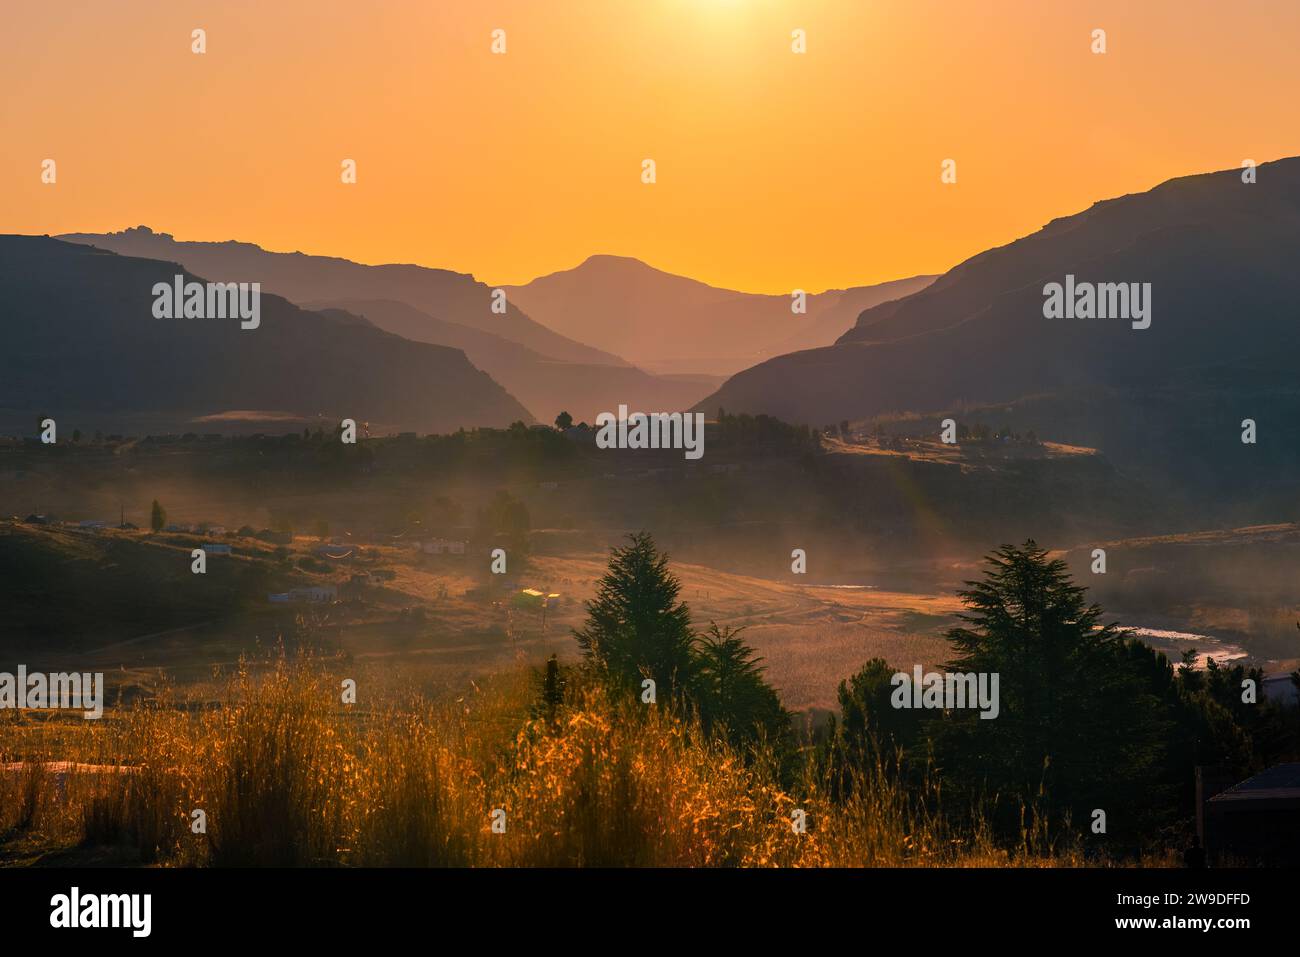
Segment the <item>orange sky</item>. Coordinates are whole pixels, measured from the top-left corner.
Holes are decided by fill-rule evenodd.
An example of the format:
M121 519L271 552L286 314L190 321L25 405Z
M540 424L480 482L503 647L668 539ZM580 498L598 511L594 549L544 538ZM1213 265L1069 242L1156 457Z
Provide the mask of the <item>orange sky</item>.
M601 252L637 256L658 267L733 288L766 292L811 291L937 271L1104 198L1149 188L1168 177L1300 154L1299 4L1291 0L1120 0L514 0L273 0L73 2L6 4L0 28L0 232L105 231L143 223L185 239L244 239L275 249L342 255L365 262L415 262L465 271L493 284L522 282ZM339 183L343 158L358 161L358 185ZM1091 54L1090 32L1105 28L1110 52ZM940 162L957 160L957 185L940 184ZM194 27L207 29L208 53L189 51ZM40 183L42 159L58 163L57 185ZM490 32L507 30L507 54L490 53ZM642 159L657 161L658 183L640 183ZM807 54L789 50L794 28L807 31Z

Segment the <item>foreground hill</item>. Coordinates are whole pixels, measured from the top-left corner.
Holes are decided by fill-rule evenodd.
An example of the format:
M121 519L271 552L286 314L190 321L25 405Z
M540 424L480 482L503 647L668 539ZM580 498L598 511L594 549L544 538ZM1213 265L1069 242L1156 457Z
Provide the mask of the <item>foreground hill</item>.
M411 342L377 329L355 316L306 312L278 296L262 294L260 327L242 330L238 319L155 319L153 286L183 272L188 280L204 281L174 263L121 256L83 245L41 237L4 236L0 238L0 292L6 305L0 316L0 411L28 434L42 414L79 427L121 430L129 416L148 416L149 428L166 431L218 431L197 421L244 409L302 417L351 418L384 429L446 432L462 427L499 426L531 418L524 408L458 350Z
M848 329L862 309L924 289L935 277L925 276L807 296L807 314L791 314L791 295L758 295L713 287L695 280L663 272L633 258L597 254L572 269L540 277L522 286L506 287L510 299L549 328L609 350L653 371L732 373L764 357L788 351L828 345Z
M213 557L206 576L190 573L191 549L205 544L204 536L150 535L113 531L93 533L73 528L29 526L0 520L0 572L7 584L6 615L0 625L0 647L18 660L52 664L70 652L82 654L114 642L214 622L251 612L267 613L267 593L299 585L300 573L273 561L270 546L241 546L241 555ZM108 662L116 666L127 657Z
M973 257L912 296L866 310L836 345L778 357L737 375L698 407L772 414L812 424L873 417L891 411L956 409L1046 395L1076 395L1068 424L1042 418L1032 425L1042 434L1065 441L1094 442L1109 453L1103 433L1115 423L1114 410L1127 406L1130 424L1141 418L1145 450L1189 465L1188 456L1220 439L1240 460L1239 423L1244 418L1268 419L1272 447L1295 435L1294 306L1300 293L1294 250L1300 235L1300 158L1261 165L1256 184L1244 184L1237 169L1177 179L1143 193L1099 203L1083 213L1055 221L1029 237ZM1068 273L1081 283L1151 283L1150 328L1137 329L1125 318L1044 318L1044 285L1065 282ZM1197 410L1218 409L1214 422L1179 408L1179 396L1198 394ZM1158 407L1141 404L1130 391L1162 389ZM1076 414L1079 406L1092 406L1096 414ZM1188 440L1175 447L1171 434Z

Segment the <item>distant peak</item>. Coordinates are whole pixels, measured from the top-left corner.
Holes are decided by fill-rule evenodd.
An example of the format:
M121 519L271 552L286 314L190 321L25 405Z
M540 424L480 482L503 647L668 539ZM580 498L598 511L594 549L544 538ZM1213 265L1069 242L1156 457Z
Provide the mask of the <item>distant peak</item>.
M611 254L591 254L577 268L582 268L588 266L616 266L633 267L645 269L653 269L647 263L634 257Z

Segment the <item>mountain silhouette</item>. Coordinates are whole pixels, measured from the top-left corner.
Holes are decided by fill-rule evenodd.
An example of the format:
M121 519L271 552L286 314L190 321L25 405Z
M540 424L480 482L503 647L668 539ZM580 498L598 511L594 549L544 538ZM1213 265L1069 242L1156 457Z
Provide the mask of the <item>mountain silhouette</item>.
M461 427L504 426L516 420L532 421L528 412L487 374L475 368L460 350L406 341L344 311L312 312L262 291L259 327L243 330L237 318L155 318L154 286L182 273L186 281L253 282L247 274L196 275L173 262L127 256L46 237L0 236L0 332L6 347L0 355L0 413L33 428L39 414L86 428L91 413L110 427L133 418L158 431L221 431L195 424L242 409L300 418L353 419L382 429L449 432Z
M793 349L828 345L849 328L862 309L923 289L934 277L922 276L871 286L808 295L806 314L792 313L792 295L760 295L724 289L658 270L634 258L596 254L574 268L543 276L523 285L505 287L510 298L536 320L565 335L614 352L653 372L704 372L729 374L766 357Z
M548 358L581 363L625 365L625 360L566 338L531 319L509 300L504 314L492 312L492 289L467 274L407 264L366 265L335 257L269 251L247 242L188 242L143 226L105 234L77 233L61 235L58 239L89 244L123 254L178 262L197 274L208 276L235 276L262 283L262 289L295 302L394 299L439 318L517 342Z
M600 412L615 410L621 402L631 408L673 411L685 409L722 383L721 376L651 375L633 366L562 362L543 356L520 344L483 331L438 319L404 303L391 300L343 300L329 303L303 303L306 307L362 317L380 328L414 340L436 343L462 349L471 362L501 383L542 422L550 422L562 410L571 412L575 420L593 422Z
M1098 203L1080 214L1055 220L1029 237L974 256L909 297L869 308L834 345L776 357L733 376L698 408L769 413L793 421L820 424L907 410L940 410L962 405L1007 402L1034 395L1150 386L1231 388L1275 383L1281 388L1294 377L1295 309L1300 282L1293 249L1300 237L1300 158L1259 165L1256 184L1243 183L1239 169L1173 179L1151 190ZM1137 330L1125 319L1044 318L1045 284L1064 283L1068 274L1081 283L1151 283L1151 327Z
M143 226L106 234L76 233L61 238L126 254L178 261L200 275L240 276L263 282L263 287L307 308L338 307L360 315L379 328L412 340L462 349L476 366L484 370L522 402L539 421L548 422L564 409L579 419L593 420L599 412L617 409L619 404L672 412L687 408L721 384L721 376L661 376L648 374L615 355L578 343L532 320L507 296L507 313L492 313L492 289L464 274L407 265L368 266L333 257L271 252L253 244L240 242L181 242Z

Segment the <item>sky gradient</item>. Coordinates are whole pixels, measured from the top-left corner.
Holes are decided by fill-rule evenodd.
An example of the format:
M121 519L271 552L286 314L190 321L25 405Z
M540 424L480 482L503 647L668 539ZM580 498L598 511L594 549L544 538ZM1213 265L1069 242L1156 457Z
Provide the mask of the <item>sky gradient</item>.
M1300 73L1294 69L1300 6L1290 0L1097 2L881 0L354 0L99 3L49 1L6 8L0 43L0 233L105 232L143 223L184 240L242 239L273 249L340 255L367 263L412 262L469 272L491 284L521 283L600 253L634 256L667 270L747 292L817 291L938 271L1110 196L1145 190L1170 177L1300 154ZM345 157L358 163L357 185L339 182ZM1090 52L1092 29L1107 30L1107 54ZM207 30L207 54L191 53L191 30ZM57 184L41 184L41 161L57 161ZM940 183L940 163L956 160L957 184ZM506 30L507 54L489 51L494 28ZM645 157L657 161L658 183L640 182ZM791 53L791 30L807 33L807 54Z

